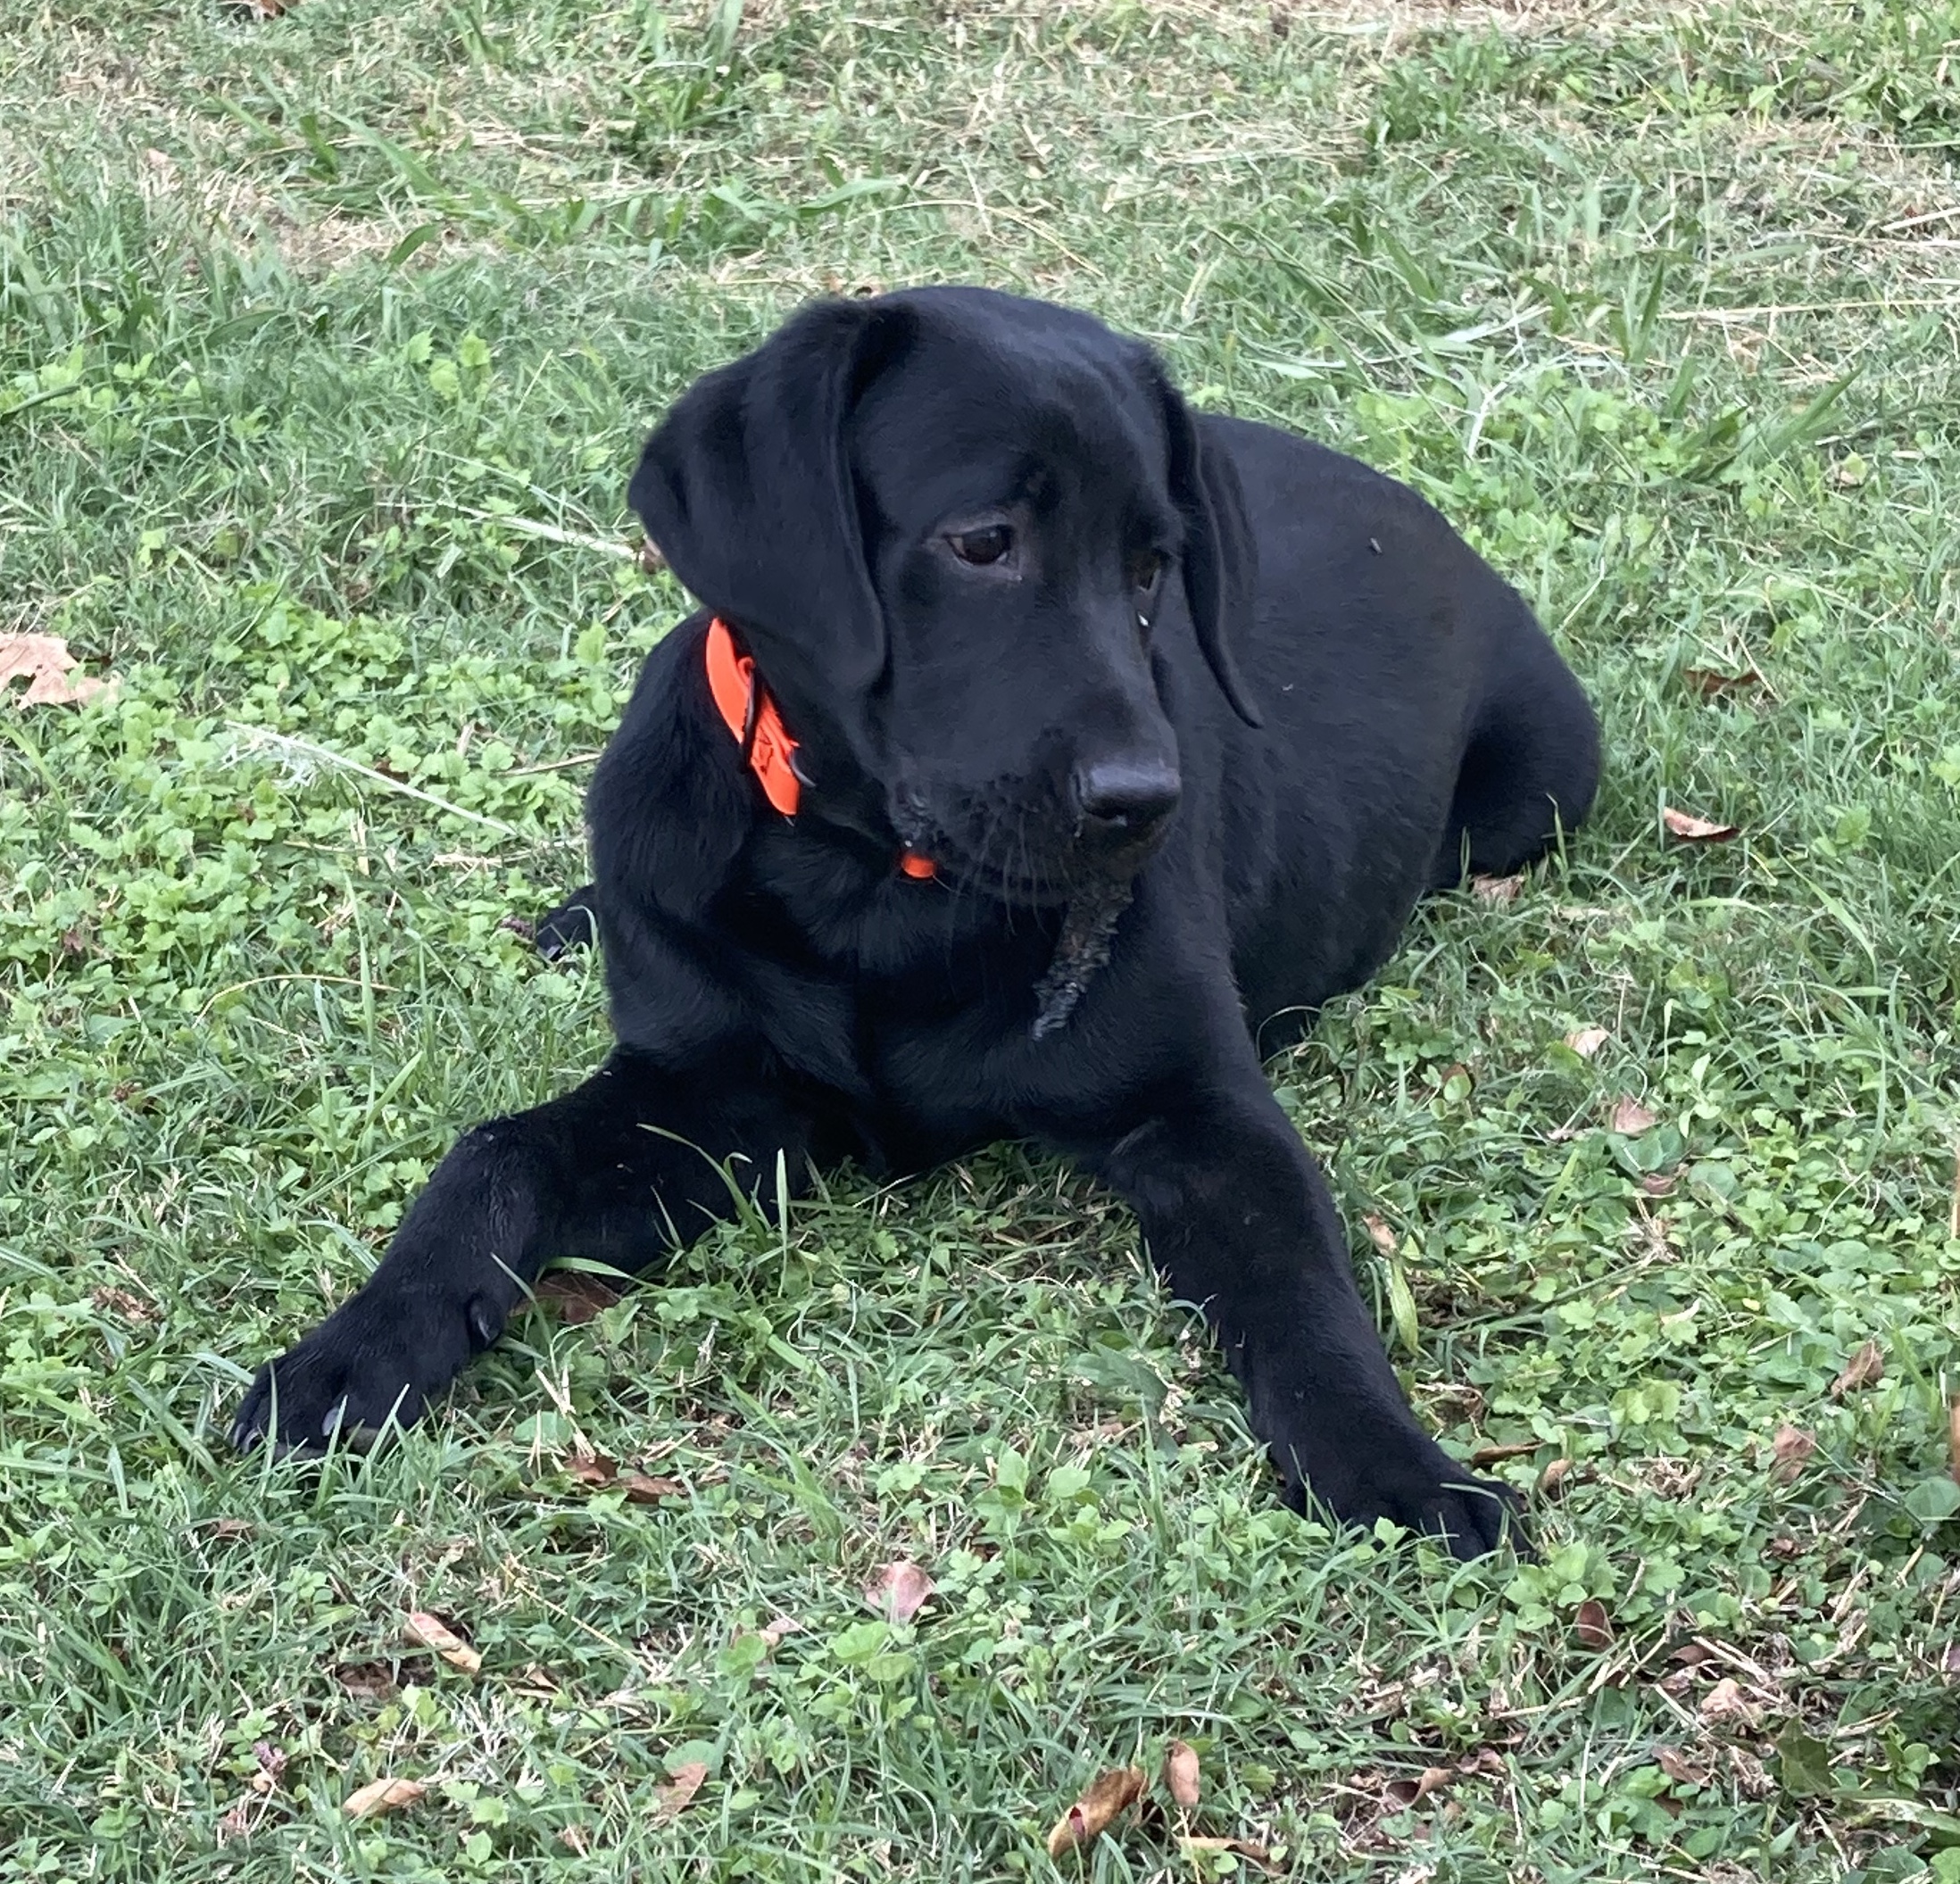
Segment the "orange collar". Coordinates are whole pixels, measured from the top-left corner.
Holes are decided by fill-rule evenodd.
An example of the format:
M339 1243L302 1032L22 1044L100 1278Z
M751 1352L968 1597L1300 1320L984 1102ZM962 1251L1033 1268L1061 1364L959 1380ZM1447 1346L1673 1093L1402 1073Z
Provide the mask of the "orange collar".
M786 732L775 702L758 678L752 657L738 652L732 632L719 617L710 619L705 644L705 667L710 693L720 717L739 744L768 802L779 814L793 818L799 809L804 781L794 759L798 743ZM908 849L900 854L897 868L909 878L924 882L937 876L934 860Z

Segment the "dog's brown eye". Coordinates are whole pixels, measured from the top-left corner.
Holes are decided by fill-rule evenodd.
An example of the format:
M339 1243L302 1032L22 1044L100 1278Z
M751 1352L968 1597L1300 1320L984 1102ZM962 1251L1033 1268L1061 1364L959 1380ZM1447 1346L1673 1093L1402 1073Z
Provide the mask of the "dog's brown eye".
M947 539L955 554L963 561L976 566L985 566L996 563L1008 554L1013 544L1013 531L1007 525L994 525L951 535Z
M1159 552L1146 550L1132 557L1130 566L1130 577L1134 587L1141 592L1147 592L1154 587L1164 568L1165 559Z

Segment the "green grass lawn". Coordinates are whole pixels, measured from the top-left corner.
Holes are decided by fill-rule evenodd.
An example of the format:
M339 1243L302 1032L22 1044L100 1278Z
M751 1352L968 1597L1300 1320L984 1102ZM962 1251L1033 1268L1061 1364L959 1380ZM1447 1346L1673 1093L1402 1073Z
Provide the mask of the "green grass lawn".
M1296 1880L1960 1880L1960 1489L1948 1473L1960 1240L1950 1234L1960 902L1960 5L1943 0L1696 7L1569 4L721 5L711 16L625 0L300 0L273 21L204 0L0 0L0 631L58 635L113 694L0 718L0 1879L1200 1879L1257 1873L1237 1838ZM312 1470L231 1457L220 1436L248 1374L355 1285L458 1131L575 1082L607 1042L596 967L542 965L511 926L581 876L581 769L684 597L634 560L622 492L639 437L673 394L818 291L964 278L1069 299L1155 341L1202 404L1294 425L1414 481L1533 600L1602 709L1609 776L1594 824L1513 895L1438 901L1387 970L1272 1072L1333 1179L1394 1355L1426 1420L1531 1495L1542 1561L1454 1566L1420 1541L1337 1534L1285 1514L1193 1318L1154 1289L1131 1222L1069 1174L1009 1147L908 1189L860 1188L710 1238L659 1290L537 1308L405 1444ZM1139 1764L1155 1802L1058 1865L1045 1831L1098 1771ZM881 1617L864 1585L909 1558L937 1588L909 1623ZM438 1613L481 1654L474 1673L404 1639L410 1612ZM1197 1750L1202 1801L1178 1808L1153 1779L1173 1739ZM357 1821L343 1803L388 1776L427 1788L416 1805ZM594 1453L665 1483L647 1503L570 1468ZM1673 840L1664 808L1740 828L1728 842ZM1883 1374L1833 1387L1868 1341Z

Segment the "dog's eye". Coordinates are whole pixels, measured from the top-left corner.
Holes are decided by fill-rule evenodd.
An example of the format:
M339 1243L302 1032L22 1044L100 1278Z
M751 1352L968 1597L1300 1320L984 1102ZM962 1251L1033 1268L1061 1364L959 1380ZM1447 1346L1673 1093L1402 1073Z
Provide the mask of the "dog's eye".
M994 565L1007 555L1013 546L1013 531L1008 525L991 525L983 527L953 534L946 539L954 552L962 561L976 566Z
M1147 593L1154 588L1164 569L1165 558L1158 552L1152 550L1137 552L1130 559L1129 574L1134 586L1140 592Z

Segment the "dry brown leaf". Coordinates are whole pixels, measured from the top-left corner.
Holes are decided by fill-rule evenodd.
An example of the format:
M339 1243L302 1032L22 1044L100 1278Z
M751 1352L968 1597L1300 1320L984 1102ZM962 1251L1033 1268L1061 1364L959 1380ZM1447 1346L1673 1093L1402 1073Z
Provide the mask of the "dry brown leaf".
M1186 1811L1195 1810L1200 1802L1201 1789L1200 1761L1195 1750L1185 1741L1179 1739L1171 1742L1167 1751L1163 1769L1164 1784L1176 1805Z
M1118 1814L1132 1805L1142 1793L1146 1779L1142 1770L1134 1766L1106 1771L1096 1777L1049 1832L1045 1845L1051 1858L1092 1845Z
M578 1482L598 1490L611 1485L617 1476L618 1468L615 1461L602 1455L577 1455L565 1459L562 1468L568 1475Z
M708 1771L705 1763L689 1761L674 1769L666 1783L654 1789L655 1815L658 1820L672 1820L686 1808L706 1779Z
M1786 1485L1794 1482L1801 1473L1805 1463L1816 1449L1816 1439L1809 1432L1787 1423L1780 1425L1773 1440L1771 1477L1774 1482Z
M413 1644L431 1649L453 1666L473 1675L480 1670L482 1659L481 1654L463 1641L443 1619L431 1613L413 1612L408 1616L403 1633L406 1639Z
M584 1325L621 1299L619 1293L594 1276L580 1271L558 1270L548 1273L536 1282L534 1293L538 1301L555 1307L561 1321L568 1326Z
M1178 1838L1179 1848L1187 1857L1208 1854L1226 1854L1238 1857L1263 1872L1273 1872L1275 1867L1270 1852L1267 1847L1237 1838L1208 1836L1183 1836Z
M654 1504L665 1499L686 1497L686 1490L682 1482L672 1478L650 1476L637 1471L622 1474L619 1481L629 1503L642 1505Z
M1398 1240L1392 1228L1379 1215L1368 1214L1363 1217L1364 1224L1377 1251L1385 1256L1395 1255L1398 1246Z
M1537 1488L1540 1497L1549 1501L1556 1501L1564 1495L1567 1481L1574 1470L1574 1461L1565 1457L1549 1461L1541 1475Z
M1684 1667L1694 1667L1714 1658L1714 1652L1702 1642L1692 1641L1680 1646L1671 1652L1670 1660Z
M1415 1780L1399 1780L1390 1782L1384 1789L1386 1797L1397 1807L1407 1810L1432 1794L1449 1785L1457 1776L1453 1769L1433 1767L1425 1770Z
M1644 1195L1661 1199L1672 1195L1679 1181L1677 1173L1664 1173L1655 1172L1641 1174L1640 1187Z
M71 654L63 637L24 633L0 634L0 693L11 697L17 710L31 706L82 703L103 691L111 682L74 672L80 665L78 658ZM25 689L16 693L12 683L23 676L29 682Z
M1883 1349L1876 1340L1867 1340L1856 1349L1831 1386L1830 1392L1832 1398L1840 1398L1851 1392L1876 1384L1882 1379L1885 1357Z
M1731 674L1709 668L1689 668L1682 670L1682 678L1688 686L1706 699L1715 699L1726 693L1753 690L1766 685L1764 677L1753 666L1738 674Z
M1580 1606L1576 1614L1574 1632L1581 1646L1595 1652L1602 1652L1612 1646L1615 1635L1604 1604L1596 1598L1586 1598Z
M425 1797L428 1788L420 1782L407 1779L382 1777L359 1789L344 1802L343 1811L348 1816L357 1818L375 1817L411 1805Z
M1511 1442L1486 1445L1474 1450L1469 1457L1472 1466L1482 1467L1514 1458L1532 1456L1540 1449L1540 1441Z
M1759 1723L1760 1712L1743 1694L1738 1682L1732 1678L1725 1678L1716 1682L1701 1701L1698 1711L1702 1719L1709 1722L1733 1721L1745 1727L1752 1727Z
M865 1586L863 1593L867 1601L895 1624L909 1623L923 1605L935 1593L934 1584L920 1567L908 1560L897 1560L883 1567Z
M799 1619L789 1616L779 1616L773 1619L758 1631L772 1650L778 1646L784 1638L792 1633L801 1631L805 1626Z
M1708 1776L1707 1770L1690 1762L1677 1748L1663 1747L1656 1755L1657 1763L1670 1780L1678 1784L1698 1786L1705 1784Z
M1624 1094L1615 1101L1608 1120L1609 1129L1623 1135L1632 1137L1642 1135L1658 1123L1658 1116L1629 1096Z
M1740 834L1740 827L1707 819L1664 806L1661 818L1667 832L1677 840L1688 842L1725 842Z
M1481 901L1492 905L1507 905L1516 901L1523 885L1524 878L1520 874L1503 877L1473 876L1471 885L1474 894Z
M586 1855L589 1849L588 1838L583 1829L574 1823L561 1828L558 1833L559 1841L568 1849L581 1856Z
M1612 1036L1610 1031L1595 1025L1569 1033L1564 1037L1566 1045L1582 1058L1592 1058Z

